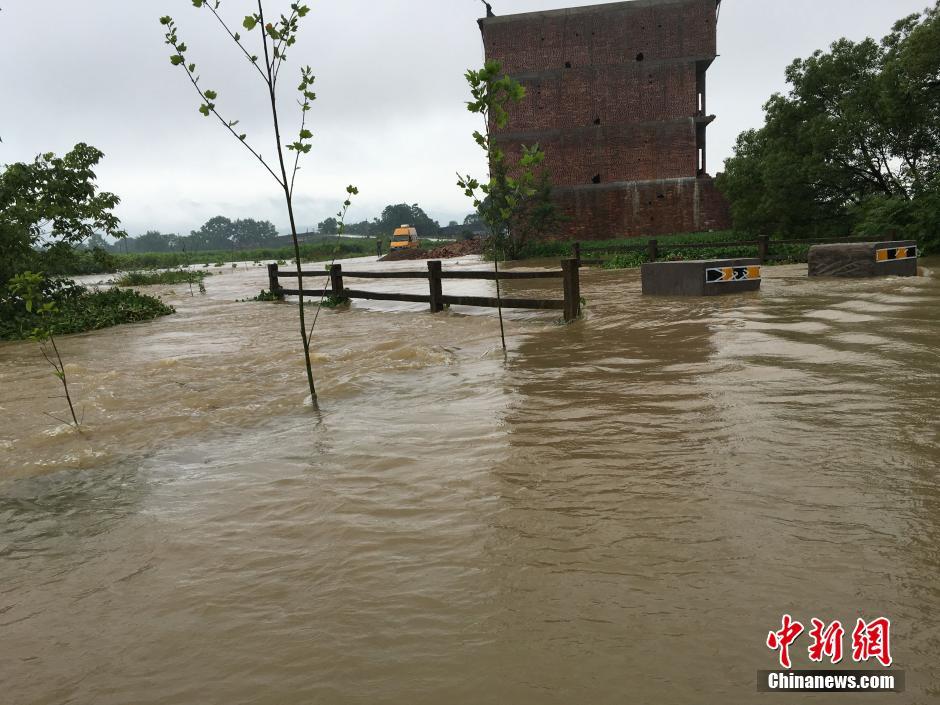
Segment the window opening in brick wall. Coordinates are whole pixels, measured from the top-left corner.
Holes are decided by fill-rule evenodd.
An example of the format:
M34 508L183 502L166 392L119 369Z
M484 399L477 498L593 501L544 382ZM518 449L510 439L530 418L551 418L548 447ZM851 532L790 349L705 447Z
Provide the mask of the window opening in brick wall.
M706 102L706 67L701 64L698 68L696 76L696 89L698 104L698 111L700 115L704 115L707 109Z

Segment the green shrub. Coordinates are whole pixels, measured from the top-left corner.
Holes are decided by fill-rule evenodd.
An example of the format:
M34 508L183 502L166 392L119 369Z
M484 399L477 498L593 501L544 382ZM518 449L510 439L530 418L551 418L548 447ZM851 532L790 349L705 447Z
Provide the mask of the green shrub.
M283 294L278 294L262 289L257 296L241 300L243 302L260 302L281 301L285 300Z
M322 299L321 306L325 308L334 308L345 305L350 303L350 298L342 296L329 296Z
M168 270L170 271L130 272L125 274L114 281L117 286L139 286L163 284L196 283L201 282L206 276L211 276L209 272L182 270Z
M174 309L156 298L144 295L130 289L113 289L89 290L67 281L48 282L45 289L45 295L56 303L56 312L44 322L54 335L70 334L99 329L126 323L145 321L174 313ZM38 313L27 311L24 301L6 291L0 298L0 339L10 340L27 339L40 324Z
M647 256L641 252L632 252L628 253L623 253L615 255L604 263L604 269L612 269L635 268L648 261Z

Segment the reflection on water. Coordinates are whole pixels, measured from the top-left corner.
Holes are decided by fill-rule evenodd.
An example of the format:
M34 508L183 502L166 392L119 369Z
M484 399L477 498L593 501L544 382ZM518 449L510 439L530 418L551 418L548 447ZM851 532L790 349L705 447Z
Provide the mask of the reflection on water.
M261 270L212 277L205 298L161 287L180 314L151 323L66 338L62 347L89 425L82 437L58 428L41 412L57 410L55 383L29 344L0 345L0 677L10 703L479 703L755 702L755 671L775 664L763 641L784 613L854 623L856 616L891 616L895 666L907 672L908 692L891 700L923 704L939 694L940 504L937 477L940 443L935 411L940 382L937 279L828 282L806 280L804 267L771 268L761 293L707 300L640 299L637 272L585 272L586 320L564 328L552 313L508 311L510 354L504 362L493 312L467 309L431 316L418 305L369 303L323 314L315 348L323 415L303 409L304 382L290 305L233 303L267 284ZM362 287L420 291L420 281L363 283ZM455 292L484 293L490 283L448 281ZM519 292L553 296L558 283L524 284ZM816 696L798 696L788 702L828 702Z

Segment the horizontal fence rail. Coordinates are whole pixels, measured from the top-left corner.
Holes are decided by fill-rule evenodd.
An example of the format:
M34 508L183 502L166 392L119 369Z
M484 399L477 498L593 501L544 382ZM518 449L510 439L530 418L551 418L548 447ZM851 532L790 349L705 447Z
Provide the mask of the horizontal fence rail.
M563 270L553 270L551 271L529 272L498 272L486 271L443 271L439 274L441 279L457 279L496 280L497 278L501 281L510 280L563 278L564 274ZM429 271L396 271L374 272L352 272L343 270L342 274L344 278L389 279L427 279L431 276ZM278 271L279 278L325 276L327 272L303 271L299 274L295 271Z
M563 311L565 321L569 322L579 318L581 311L579 264L576 259L562 260L560 270L524 272L458 271L443 271L440 260L427 261L428 271L344 271L339 263L332 265L328 272L306 271L281 271L276 263L268 265L269 285L271 293L284 296L333 297L352 299L428 303L432 312L442 311L445 305L516 308ZM563 299L498 298L494 297L445 295L442 290L442 282L446 279L505 281L515 280L562 279ZM420 279L429 281L429 295L417 294L367 291L345 288L345 278L378 279ZM329 276L330 289L308 289L303 286L304 278L324 278ZM298 279L297 288L282 287L279 279Z
M633 245L628 244L607 246L593 244L589 242L574 242L573 247L574 258L581 264L602 264L607 260L583 258L581 252L594 253L618 253L641 252L646 253L648 261L657 261L663 252L702 249L724 249L752 247L757 249L757 255L762 262L768 260L772 246L784 245L847 244L873 241L871 237L854 238L773 240L766 235L755 239L721 242L661 243L656 239L651 239L644 243Z

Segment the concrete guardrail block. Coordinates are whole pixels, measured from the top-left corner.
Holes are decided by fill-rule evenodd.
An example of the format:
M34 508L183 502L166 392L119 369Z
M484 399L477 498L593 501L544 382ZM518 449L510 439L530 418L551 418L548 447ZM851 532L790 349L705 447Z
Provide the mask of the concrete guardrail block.
M914 240L894 241L816 245L810 248L808 259L808 273L810 277L831 277L864 278L888 276L917 276L918 245Z
M760 290L761 280L761 269L760 260L756 258L738 258L734 259L644 263L641 270L642 292L646 295L677 296L710 296L755 291Z

